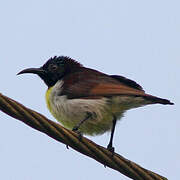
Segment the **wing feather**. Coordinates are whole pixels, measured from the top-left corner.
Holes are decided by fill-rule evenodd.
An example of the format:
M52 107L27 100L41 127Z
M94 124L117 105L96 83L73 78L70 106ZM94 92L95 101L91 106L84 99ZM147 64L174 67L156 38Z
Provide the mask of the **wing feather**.
M94 99L102 97L109 97L118 95L135 96L139 96L144 98L152 103L169 104L174 104L169 101L169 100L146 94L142 87L134 81L131 80L123 77L114 75L110 76L94 70L86 68L82 68L81 71L79 71L64 77L63 80L64 82L60 96L61 95L65 95L69 98L71 99L76 98Z
M64 77L63 81L65 82L63 86L63 90L62 90L61 94L67 95L70 98L76 98L94 96L103 96L124 95L143 95L145 94L143 90L140 85L139 85L135 82L131 80L123 78L115 78L97 71L85 68L82 69L84 70L69 75L65 77Z

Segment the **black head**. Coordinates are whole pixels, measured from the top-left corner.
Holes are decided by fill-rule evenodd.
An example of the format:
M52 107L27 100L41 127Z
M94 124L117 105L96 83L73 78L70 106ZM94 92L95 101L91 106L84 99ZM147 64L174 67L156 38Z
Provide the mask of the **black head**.
M38 68L29 68L22 71L18 73L18 75L21 74L27 73L31 73L36 74L43 79L47 86L50 87L56 84L57 81L61 79L66 75L70 73L78 71L82 66L81 64L74 60L70 58L65 56L61 56L57 57L56 56L54 57L49 59L42 67Z

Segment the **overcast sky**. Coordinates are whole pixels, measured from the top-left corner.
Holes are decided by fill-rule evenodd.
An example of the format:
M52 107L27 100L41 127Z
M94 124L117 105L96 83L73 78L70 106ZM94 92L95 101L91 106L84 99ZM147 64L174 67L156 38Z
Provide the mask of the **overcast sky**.
M171 180L180 180L179 166L180 154L180 114L179 110L180 102L180 13L180 0L153 0L149 1L139 0L110 0L91 0L87 1L79 0L35 0L27 1L19 0L13 1L7 0L0 2L0 92L43 114L49 118L55 121L47 109L44 96L46 89L45 84L35 75L16 76L17 72L25 68L38 67L44 64L48 58L57 55L64 55L72 57L79 61L85 66L110 74L117 74L125 76L134 80L143 86L147 93L169 99L174 102L175 106L152 105L128 111L125 116L117 125L114 139L116 152L148 169L167 177ZM127 180L130 179L113 170L103 166L95 161L70 149L66 149L64 145L14 119L0 112L0 179L9 180L34 180L38 179L49 180L72 179L76 180L109 179L115 180L120 179ZM101 145L106 146L109 140L109 134L95 137L87 137Z

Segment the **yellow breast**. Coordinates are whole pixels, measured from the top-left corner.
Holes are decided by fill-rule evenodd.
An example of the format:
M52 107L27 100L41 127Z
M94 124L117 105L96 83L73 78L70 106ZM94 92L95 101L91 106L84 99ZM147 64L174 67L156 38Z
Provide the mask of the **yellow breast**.
M47 106L50 112L52 113L52 108L50 104L50 95L53 88L54 87L52 87L48 88L48 90L46 91L46 95L45 95Z

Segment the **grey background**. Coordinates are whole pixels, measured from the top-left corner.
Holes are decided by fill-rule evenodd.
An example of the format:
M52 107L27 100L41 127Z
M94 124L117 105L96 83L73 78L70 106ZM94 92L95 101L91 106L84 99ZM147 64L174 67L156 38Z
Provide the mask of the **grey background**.
M180 87L179 83L180 49L180 2L176 0L153 0L149 1L137 0L114 0L110 1L102 0L97 1L69 0L35 0L27 1L19 0L13 1L0 1L0 92L14 99L54 120L46 108L44 95L46 90L44 83L35 75L16 76L16 73L25 68L42 66L49 57L56 55L66 55L76 59L86 66L111 74L119 74L135 80L142 85L147 93L169 99L176 104L172 106L154 105L128 111L123 119L118 124L115 136L115 146L118 153L146 168L165 176L172 180L180 179L179 167L180 149L179 141L180 133L179 129L180 123L179 119ZM0 112L0 179L11 180L29 180L42 179L46 180L73 179L77 180L108 179L129 179L113 170L104 167L95 161L78 153L71 149L67 150L65 146L23 124ZM109 139L109 134L89 138L105 147Z

